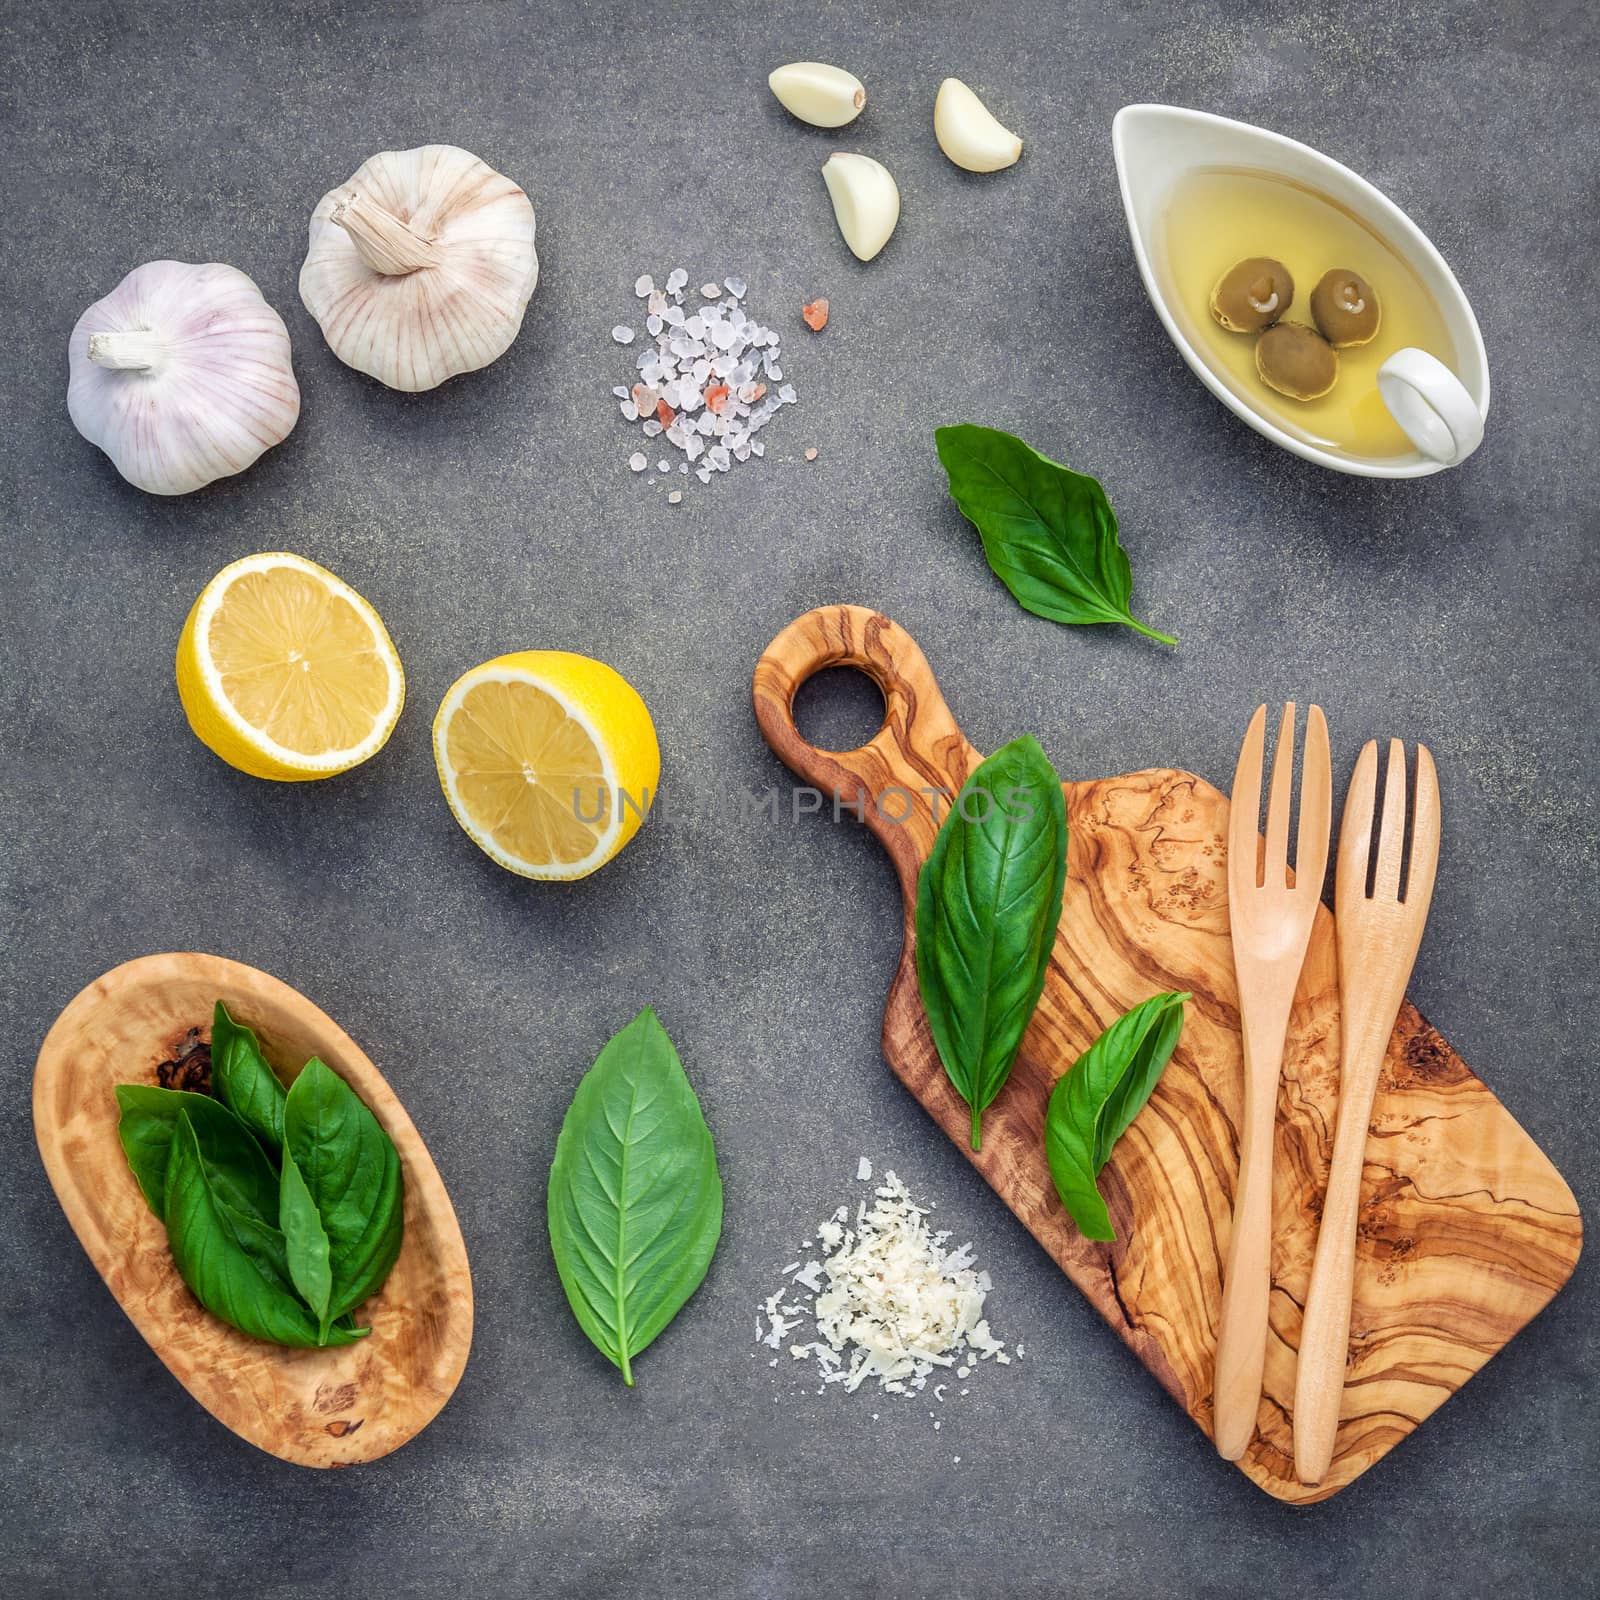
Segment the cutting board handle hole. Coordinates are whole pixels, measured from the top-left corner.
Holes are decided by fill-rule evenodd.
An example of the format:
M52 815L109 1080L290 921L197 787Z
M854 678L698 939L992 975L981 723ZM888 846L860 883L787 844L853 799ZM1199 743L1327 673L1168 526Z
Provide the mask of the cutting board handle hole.
M926 659L910 635L881 613L857 606L841 605L809 611L779 632L757 662L752 682L754 710L767 742L797 776L826 792L832 788L844 805L897 788L916 794L923 786L953 777L958 785L975 762L940 693ZM906 828L871 811L864 818L890 849L908 872L917 864Z
M887 711L884 693L872 676L855 666L842 665L823 668L799 684L793 697L792 716L801 737L815 749L832 752L850 752L868 744L882 728Z

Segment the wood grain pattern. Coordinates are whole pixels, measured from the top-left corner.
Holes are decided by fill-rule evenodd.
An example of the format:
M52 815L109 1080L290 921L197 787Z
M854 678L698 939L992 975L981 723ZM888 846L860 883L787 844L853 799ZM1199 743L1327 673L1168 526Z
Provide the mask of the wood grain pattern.
M232 1431L275 1456L304 1466L337 1467L373 1460L399 1447L421 1430L449 1399L466 1363L473 1323L472 1283L462 1236L440 1176L401 1103L372 1063L333 1021L286 984L252 968L206 954L161 954L119 965L83 990L57 1018L41 1048L34 1080L34 1129L46 1172L76 1234L117 1301L152 1348L194 1398ZM162 1223L149 1211L125 1159L117 1131L116 1083L156 1083L158 1065L177 1056L194 1029L207 1039L216 999L257 1032L265 1055L287 1083L313 1053L351 1084L396 1144L405 1184L403 1245L389 1279L356 1315L373 1332L356 1344L328 1350L288 1349L249 1338L212 1316L193 1298L173 1265Z
M932 790L953 794L981 758L961 734L919 649L890 619L856 606L808 612L775 639L755 668L754 707L765 738L797 775L859 810L893 859L904 897L903 954L886 1004L882 1048L895 1072L1174 1399L1210 1436L1215 1342L1238 1156L1243 1069L1226 891L1228 801L1199 776L1169 769L1064 785L1071 834L1066 899L1045 991L1007 1086L985 1113L983 1151L967 1150L969 1115L940 1066L917 992L914 955L915 878L937 831ZM1257 1437L1237 1466L1270 1495L1304 1504L1334 1495L1413 1430L1549 1302L1571 1273L1581 1249L1582 1226L1571 1190L1524 1130L1408 1002L1402 1008L1388 1048L1370 1126L1363 1179L1348 1378L1332 1467L1318 1486L1300 1485L1293 1471L1291 1425L1297 1347L1337 1112L1340 1022L1333 915L1318 911L1288 1030L1275 1133L1271 1324ZM1110 1245L1084 1241L1054 1193L1041 1143L1046 1101L1056 1078L1119 1013L1158 990L1192 990L1182 1042L1149 1103L1119 1144L1100 1182L1119 1238ZM794 691L818 669L849 664L870 675L885 695L884 726L859 750L827 753L805 743L792 721Z

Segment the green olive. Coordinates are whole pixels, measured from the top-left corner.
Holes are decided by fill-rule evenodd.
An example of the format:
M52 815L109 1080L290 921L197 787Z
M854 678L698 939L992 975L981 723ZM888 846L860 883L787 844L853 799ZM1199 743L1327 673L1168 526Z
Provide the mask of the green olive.
M1296 400L1309 401L1327 395L1338 379L1339 359L1336 350L1315 330L1302 324L1280 323L1263 332L1257 342L1255 352L1257 370L1263 382L1278 392Z
M1316 325L1326 339L1336 348L1364 345L1374 338L1380 327L1381 310L1375 291L1359 274L1348 268L1336 268L1324 274L1311 295L1310 306Z
M1287 311L1293 300L1294 288L1292 276L1282 263L1272 258L1257 257L1242 260L1222 275L1211 292L1209 307L1212 316L1223 328L1240 333L1255 332L1279 320Z

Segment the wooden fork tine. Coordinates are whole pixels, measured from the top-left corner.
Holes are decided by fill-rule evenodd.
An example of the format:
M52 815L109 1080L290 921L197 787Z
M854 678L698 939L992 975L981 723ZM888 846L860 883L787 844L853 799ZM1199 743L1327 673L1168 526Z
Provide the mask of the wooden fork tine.
M1390 739L1389 746L1384 795L1378 835L1378 854L1372 897L1377 901L1394 902L1399 900L1401 867L1404 847L1406 814L1406 765L1404 744L1398 739Z
M1287 853L1292 794L1293 768L1295 744L1295 702L1287 702L1280 723L1267 811L1264 884L1283 889L1287 879Z
M1336 872L1336 915L1343 918L1346 906L1365 899L1376 794L1378 762L1376 740L1369 740L1361 749L1347 792L1342 820Z
M1236 768L1230 802L1229 836L1230 885L1234 887L1255 886L1266 707L1263 703L1255 712L1245 734ZM1241 874L1247 870L1250 874L1247 885Z
M1296 853L1296 884L1320 899L1325 877L1330 835L1331 804L1331 759L1327 725L1320 706L1313 704L1308 709L1299 804L1300 813Z
M1436 770L1430 750L1419 743L1417 750L1417 770L1412 822L1412 850L1406 890L1406 903L1428 905L1433 890L1440 846L1440 804Z

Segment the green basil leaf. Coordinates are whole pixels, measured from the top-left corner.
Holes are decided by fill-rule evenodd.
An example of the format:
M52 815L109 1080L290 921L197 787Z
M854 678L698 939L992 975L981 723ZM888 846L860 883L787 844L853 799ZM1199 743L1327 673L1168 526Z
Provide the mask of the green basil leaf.
M1045 1122L1046 1155L1057 1192L1085 1236L1108 1242L1116 1236L1095 1181L1114 1145L1144 1106L1175 1048L1183 1023L1183 1007L1190 993L1160 993L1135 1006L1107 1028L1058 1081L1050 1097Z
M315 1319L294 1294L288 1278L283 1235L263 1221L231 1207L219 1197L207 1171L193 1125L185 1111L179 1112L172 1135L164 1204L170 1248L179 1273L203 1307L242 1332L278 1344L300 1347L349 1344L362 1334L335 1327L324 1336Z
M1127 1065L1097 1118L1096 1174L1107 1164L1113 1147L1145 1105L1173 1053L1184 1024L1183 1004L1192 997L1187 991L1152 996L1113 1025L1113 1030L1125 1023L1127 1035L1138 1038ZM1110 1048L1123 1049L1128 1041L1113 1042Z
M1064 624L1119 623L1168 645L1177 641L1138 622L1130 612L1131 569L1119 541L1116 519L1099 481L1055 463L1005 431L965 424L936 429L936 446L958 506L979 531L989 565L1025 609Z
M286 1147L283 1153L280 1202L280 1225L286 1244L286 1269L295 1288L317 1318L324 1336L330 1320L328 1315L332 1283L329 1240L316 1205L290 1150Z
M289 1274L287 1255L287 1242L281 1230L261 1218L235 1210L222 1202L220 1209L222 1218L234 1240L270 1285L294 1293Z
M972 1110L971 1148L981 1148L981 1115L1005 1083L1041 993L1063 903L1068 832L1061 782L1034 738L1024 735L990 756L971 774L942 826L919 876L916 912L916 960L920 993L939 1055L951 1082Z
M186 1113L196 1134L202 1159L219 1198L234 1208L270 1220L278 1214L278 1180L259 1144L233 1113L211 1096L148 1085L118 1085L119 1135L130 1166L149 1205L158 1217L164 1217L166 1181L172 1138L180 1113Z
M633 1386L631 1361L659 1335L703 1280L720 1236L724 1202L712 1136L669 1036L649 1007L608 1042L578 1086L559 1135L548 1182L547 1215L552 1251L571 1309L586 1335Z
M273 1158L283 1148L283 1111L286 1095L283 1085L266 1061L253 1030L233 1022L221 1000L215 1004L211 1046L211 1079L213 1094L239 1117Z
M325 1315L334 1320L372 1295L384 1281L398 1256L403 1233L403 1182L397 1150L371 1111L340 1076L315 1057L306 1063L287 1093L283 1121L285 1155L293 1162L326 1235L331 1285Z

